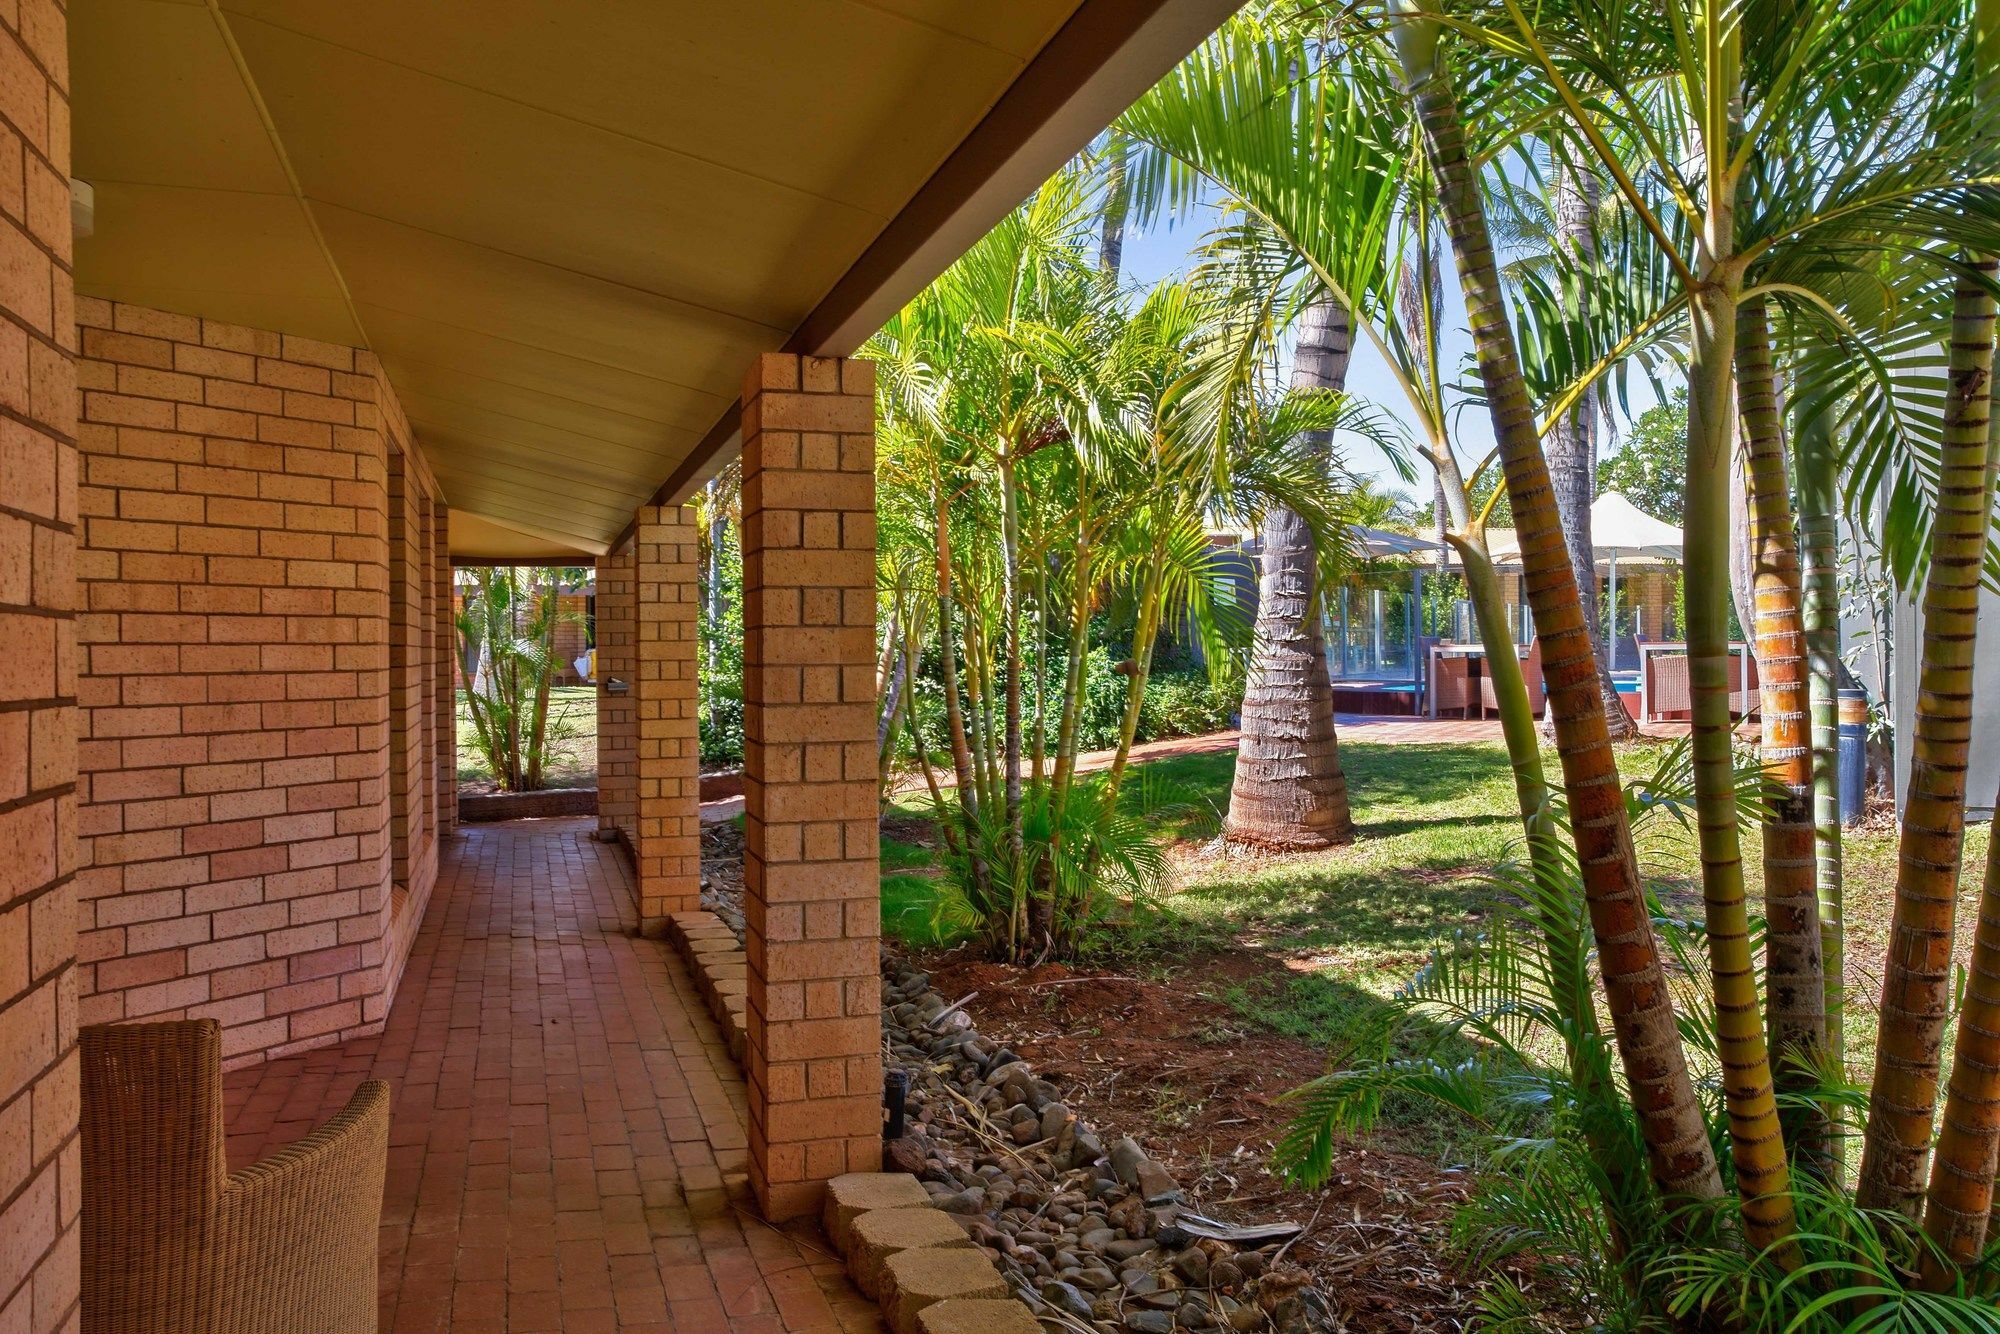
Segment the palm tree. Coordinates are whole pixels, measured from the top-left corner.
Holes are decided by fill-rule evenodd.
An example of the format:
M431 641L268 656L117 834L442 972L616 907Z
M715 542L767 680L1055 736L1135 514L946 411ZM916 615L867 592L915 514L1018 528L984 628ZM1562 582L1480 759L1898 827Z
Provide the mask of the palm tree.
M1395 198L1396 175L1381 168L1380 115L1339 80L1314 76L1314 41L1296 27L1245 15L1187 59L1119 121L1120 131L1155 151L1128 160L1136 206L1147 212L1192 204L1215 150L1252 141L1284 162L1315 162L1315 182L1341 181L1339 189L1314 194L1305 205L1318 233L1341 236L1344 250L1325 287L1301 304L1292 372L1294 390L1341 390L1344 386L1357 298L1382 263L1381 246ZM1319 572L1323 556L1292 517L1278 509L1264 527L1259 612L1253 638L1236 773L1225 831L1232 841L1271 847L1311 848L1347 841L1353 834L1326 667ZM1273 189L1290 189L1281 177L1262 177Z
M1238 751L1224 832L1231 843L1297 850L1350 842L1354 832L1336 733L1319 583L1320 554L1309 528L1296 512L1279 505L1267 514L1261 536L1258 610L1241 714ZM1344 390L1351 340L1348 313L1335 298L1324 294L1307 305L1299 318L1291 381L1294 392Z
M1599 690L1597 668L1504 302L1503 288L1449 73L1440 58L1441 27L1435 17L1409 0L1390 0L1393 36L1459 272L1479 365L1522 546L1529 597L1543 645L1544 669L1569 801L1571 825L1622 1062L1640 1118L1652 1177L1669 1200L1700 1200L1720 1195L1722 1185L1678 1034L1675 1010L1643 892Z

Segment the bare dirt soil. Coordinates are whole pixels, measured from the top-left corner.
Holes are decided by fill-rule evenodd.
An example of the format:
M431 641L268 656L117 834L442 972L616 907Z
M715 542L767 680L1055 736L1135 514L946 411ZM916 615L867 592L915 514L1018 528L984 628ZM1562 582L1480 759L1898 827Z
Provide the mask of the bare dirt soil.
M1223 950L1185 960L1168 980L1152 980L1050 964L1026 969L990 963L963 949L916 955L947 999L972 998L965 1008L982 1036L1008 1045L1063 1091L1065 1101L1106 1138L1131 1133L1176 1178L1196 1210L1233 1221L1291 1220L1309 1226L1286 1258L1308 1270L1350 1331L1459 1330L1467 1323L1472 1284L1443 1254L1448 1215L1467 1187L1463 1175L1365 1137L1338 1149L1332 1183L1312 1192L1292 1187L1270 1174L1267 1156L1292 1114L1282 1096L1326 1070L1326 1053L1308 1042L1260 1030L1213 997L1232 985L1275 979L1286 971L1281 961L1246 950Z

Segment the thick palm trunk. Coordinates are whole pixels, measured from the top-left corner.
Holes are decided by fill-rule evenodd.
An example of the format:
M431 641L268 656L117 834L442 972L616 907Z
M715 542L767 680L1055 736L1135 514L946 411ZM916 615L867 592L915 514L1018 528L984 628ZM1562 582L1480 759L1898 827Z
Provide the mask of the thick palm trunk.
M1597 660L1600 695L1609 731L1615 740L1637 736L1637 725L1625 710L1611 678L1607 645L1616 641L1615 624L1607 640L1598 590L1591 521L1597 438L1597 397L1594 388L1580 398L1575 409L1554 424L1543 441L1554 499L1568 549L1571 567ZM1572 165L1558 162L1551 189L1558 244L1585 268L1595 262L1597 248L1593 222L1596 206L1595 179Z
M1972 717L1972 672L1981 570L1991 505L1988 468L1990 381L1994 360L1995 303L1986 286L1961 278L1954 302L1947 399L1931 558L1924 594L1920 676L1890 939L1882 989L1880 1029L1858 1187L1860 1204L1916 1215L1924 1188L1923 1169L1933 1130L1944 1027L1950 1011L1955 905L1962 850L1966 772Z
M1501 282L1452 87L1437 55L1438 28L1403 0L1392 0L1397 49L1416 110L1450 235L1521 542L1529 596L1542 639L1544 671L1569 802L1572 830L1619 1050L1654 1180L1669 1201L1712 1199L1721 1193L1720 1178L1677 1029L1675 1009L1640 881L1625 804L1601 702L1596 662L1557 516L1511 329L1506 322Z
M1283 849L1318 848L1351 841L1353 831L1345 778L1340 762L1325 648L1316 544L1302 517L1283 507L1272 507L1264 524L1258 609L1241 718L1239 748L1224 836L1232 843ZM1303 311L1292 376L1293 389L1344 389L1351 339L1347 311L1329 295Z
M1760 672L1761 758L1766 771L1779 787L1764 823L1763 861L1766 928L1766 1013L1769 1041L1777 1056L1774 1079L1780 1092L1798 1092L1814 1086L1813 1068L1826 1046L1825 983L1812 816L1812 755L1808 726L1806 649L1798 555L1766 307L1762 298L1751 298L1739 308L1736 354L1739 404L1749 470L1748 486L1752 536L1756 655ZM1823 1177L1829 1174L1831 1121L1822 1107L1817 1115L1788 1113L1785 1138L1800 1159Z

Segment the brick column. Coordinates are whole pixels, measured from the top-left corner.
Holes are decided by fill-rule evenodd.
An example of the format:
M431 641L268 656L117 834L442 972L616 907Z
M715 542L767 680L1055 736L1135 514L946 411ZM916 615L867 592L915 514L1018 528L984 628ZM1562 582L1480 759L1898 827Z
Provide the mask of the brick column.
M768 1218L783 1218L817 1210L826 1179L845 1172L878 1170L880 1161L878 761L875 745L875 530L873 366L866 362L767 354L752 367L743 393L743 528L745 663L747 1050L752 1185Z
M0 55L10 73L0 112L8 148L7 189L0 192L0 239L5 239L8 279L0 289L0 405L8 420L0 434L0 695L0 1147L0 1329L36 1334L75 1329L78 1291L78 1089L75 1043L77 1000L77 725L74 615L77 511L77 383L68 189L69 153L65 11L54 4L0 18Z
M629 543L622 549L599 558L596 564L596 614L598 754L598 837L609 842L634 837L636 766L634 700L629 688L635 676L636 610L633 591L634 547ZM625 688L624 693L613 693L610 687L615 680Z
M454 599L454 569L450 554L448 506L437 500L432 506L433 570L435 610L436 699L434 704L436 733L435 778L437 797L436 826L440 838L451 836L457 826L457 697L459 652Z
M692 506L641 506L634 535L635 669L636 809L634 846L642 932L653 937L664 934L668 915L699 907L699 755L696 663L698 610L696 525Z

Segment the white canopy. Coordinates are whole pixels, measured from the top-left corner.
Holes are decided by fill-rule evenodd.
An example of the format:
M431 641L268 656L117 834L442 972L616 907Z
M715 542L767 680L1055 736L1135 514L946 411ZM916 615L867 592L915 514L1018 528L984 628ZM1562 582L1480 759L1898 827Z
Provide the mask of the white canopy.
M1591 512L1593 551L1596 563L1621 562L1644 565L1659 562L1679 562L1682 556L1682 535L1679 529L1640 510L1621 494L1609 491L1592 503ZM1520 564L1520 549L1516 529L1489 529L1488 548L1496 566L1512 567Z
M1682 535L1679 529L1641 511L1620 493L1608 492L1596 499L1591 508L1592 545L1599 558L1623 558L1637 555L1678 562L1682 554Z

